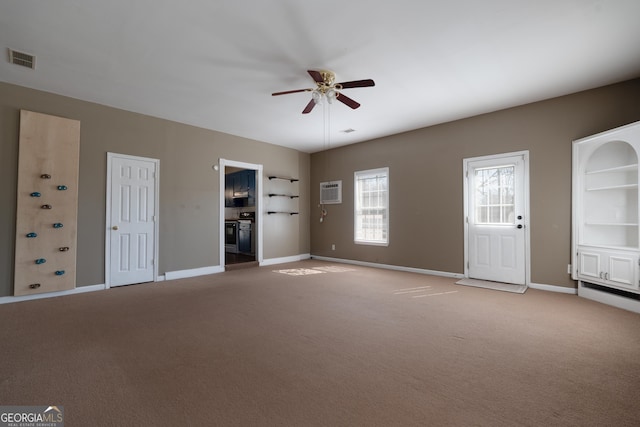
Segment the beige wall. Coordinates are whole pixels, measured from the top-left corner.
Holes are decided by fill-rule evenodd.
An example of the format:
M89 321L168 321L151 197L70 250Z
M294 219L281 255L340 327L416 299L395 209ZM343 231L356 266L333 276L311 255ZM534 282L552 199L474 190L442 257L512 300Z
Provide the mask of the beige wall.
M640 120L640 78L619 84L396 135L313 154L311 158L311 253L315 255L457 273L464 273L463 187L462 168L464 158L524 150L530 151L531 255L531 281L536 283L570 287L576 287L567 272L567 265L570 261L571 191L571 141L621 125ZM384 167L390 167L390 243L388 247L354 245L353 240L353 171ZM327 205L328 215L320 224L319 181L343 180L343 204ZM336 244L336 251L331 250L331 244Z
M219 265L219 174L211 169L219 158L263 165L265 174L276 174L300 178L300 216L288 222L265 215L264 259L309 254L309 187L310 155L294 150L77 100L0 82L0 258L0 296L12 295L18 146L19 110L23 109L80 120L81 124L78 233L77 285L82 286L104 283L106 152L112 152L160 159L160 248L159 273Z
M640 120L640 79L624 83L318 153L310 155L285 148L7 84L0 84L0 296L12 294L18 143L19 109L24 109L81 120L80 176L78 226L78 286L104 283L104 260L106 151L160 159L160 273L218 265L219 175L210 168L220 158L264 165L264 175L276 174L300 178L299 216L265 216L264 259L292 256L303 253L457 273L463 273L463 235L462 160L469 157L523 150L530 150L531 184L531 280L536 283L575 287L566 270L570 258L571 140ZM353 171L389 166L391 183L390 246L372 247L353 244ZM328 206L329 214L321 225L318 204L319 181L343 179L343 204Z

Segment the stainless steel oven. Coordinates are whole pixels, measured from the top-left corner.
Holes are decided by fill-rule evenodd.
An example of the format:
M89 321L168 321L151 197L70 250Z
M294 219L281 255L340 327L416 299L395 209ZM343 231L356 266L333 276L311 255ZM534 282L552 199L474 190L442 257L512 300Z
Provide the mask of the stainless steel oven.
M225 252L234 253L238 253L238 221L225 221Z

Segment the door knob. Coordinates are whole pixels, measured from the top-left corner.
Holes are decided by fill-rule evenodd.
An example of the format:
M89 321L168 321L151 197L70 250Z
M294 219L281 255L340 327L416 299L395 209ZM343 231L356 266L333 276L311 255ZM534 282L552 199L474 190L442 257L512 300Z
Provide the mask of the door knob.
M518 229L522 229L523 227L523 225L522 224L518 224L517 227Z
M113 225L112 230L118 230L118 226L116 226L118 225L114 226Z

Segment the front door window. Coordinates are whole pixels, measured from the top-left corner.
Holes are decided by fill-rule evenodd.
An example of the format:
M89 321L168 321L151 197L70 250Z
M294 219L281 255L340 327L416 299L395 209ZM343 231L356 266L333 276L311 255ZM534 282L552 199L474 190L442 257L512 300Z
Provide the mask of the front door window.
M498 225L513 225L515 222L515 168L513 165L478 169L475 170L475 224Z

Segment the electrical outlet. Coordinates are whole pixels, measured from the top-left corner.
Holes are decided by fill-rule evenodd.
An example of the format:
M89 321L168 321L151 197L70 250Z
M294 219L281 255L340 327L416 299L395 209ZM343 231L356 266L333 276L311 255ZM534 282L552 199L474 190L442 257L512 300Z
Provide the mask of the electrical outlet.
M335 244L332 244L331 247L332 250L335 251Z
M567 273L568 274L572 274L571 264L568 264Z

